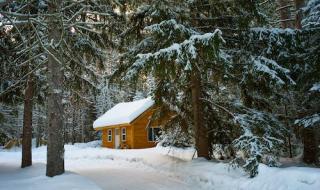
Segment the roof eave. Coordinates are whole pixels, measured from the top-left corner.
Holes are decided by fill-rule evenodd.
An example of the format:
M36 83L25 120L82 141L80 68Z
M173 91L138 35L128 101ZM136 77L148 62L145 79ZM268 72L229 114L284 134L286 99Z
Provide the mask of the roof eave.
M94 128L95 131L107 129L119 127L129 126L132 124L128 123L124 123L122 124L111 125L100 127L98 127Z

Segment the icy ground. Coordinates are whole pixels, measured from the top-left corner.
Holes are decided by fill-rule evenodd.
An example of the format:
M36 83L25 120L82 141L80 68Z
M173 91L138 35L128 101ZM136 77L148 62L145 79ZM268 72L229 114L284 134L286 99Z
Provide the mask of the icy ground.
M45 177L46 147L33 148L33 166L25 169L20 169L21 154L21 150L17 149L8 151L0 150L0 190L39 190L52 190L56 189L61 190L95 190L99 189L118 190L129 190L159 189L163 190L167 189L180 190L200 189L231 190L277 190L320 190L320 169L301 167L275 168L270 168L264 165L260 165L258 177L251 179L246 176L240 169L231 169L228 164L216 163L200 159L196 159L192 161L185 161L170 157L164 154L170 150L157 148L134 150L117 150L104 148L100 148L98 141L85 144L65 145L65 160L66 174L52 178ZM190 156L191 151L180 151L179 156L183 158Z

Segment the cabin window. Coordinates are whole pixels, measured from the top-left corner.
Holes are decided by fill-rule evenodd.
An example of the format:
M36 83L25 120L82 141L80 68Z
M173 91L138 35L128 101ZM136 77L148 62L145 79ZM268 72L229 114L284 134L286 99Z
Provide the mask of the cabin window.
M112 142L112 129L109 129L108 132L108 137L107 135L108 141L108 142Z
M160 135L160 128L156 127L149 127L148 130L148 141L153 141L153 142L157 140L157 139Z
M126 141L126 128L122 128L121 131L122 141Z

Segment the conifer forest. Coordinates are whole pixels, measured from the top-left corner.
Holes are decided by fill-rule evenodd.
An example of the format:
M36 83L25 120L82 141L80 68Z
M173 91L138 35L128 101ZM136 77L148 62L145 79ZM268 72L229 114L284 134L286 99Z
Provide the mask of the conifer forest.
M278 189L320 190L320 0L0 0L0 189L80 189L184 189L212 189L216 190L235 189L271 190ZM135 123L144 123L140 129Z

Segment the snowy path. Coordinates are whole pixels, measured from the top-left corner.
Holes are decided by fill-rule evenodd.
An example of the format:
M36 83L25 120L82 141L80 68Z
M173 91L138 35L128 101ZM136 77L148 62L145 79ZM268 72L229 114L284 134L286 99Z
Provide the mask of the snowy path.
M5 163L0 157L0 190L72 190L101 190L95 183L80 175L75 174L74 172L66 171L64 175L59 176L51 178L45 176L45 164L41 163L35 163L30 167L22 169L20 167L20 163L15 160L7 160Z
M96 183L101 189L108 190L140 190L144 189L163 190L172 190L170 189L179 190L192 190L197 188L187 184L183 182L155 172L145 171L140 169L136 169L132 170L131 168L103 168L105 169L93 170L80 170L75 173L77 173L88 178L92 181Z
M45 164L41 163L34 163L32 167L24 169L20 169L20 164L16 162L13 162L9 164L0 163L0 190L10 189L21 190L26 190L43 189L43 185L45 185L51 189L57 189L61 187L67 186L71 189L92 189L113 190L140 190L144 189L165 190L188 190L197 189L196 187L188 185L182 181L176 180L165 175L162 175L154 171L146 171L142 169L123 167L119 167L116 165L104 167L100 169L92 169L88 168L84 169L71 169L75 171L67 171L64 175L52 179L45 177ZM58 179L61 177L66 178L62 181Z

